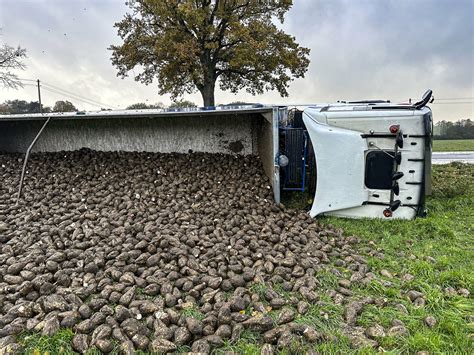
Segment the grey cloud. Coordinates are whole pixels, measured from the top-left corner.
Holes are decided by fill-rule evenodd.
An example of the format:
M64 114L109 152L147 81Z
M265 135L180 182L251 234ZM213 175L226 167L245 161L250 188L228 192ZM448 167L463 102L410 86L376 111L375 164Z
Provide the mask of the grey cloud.
M372 98L391 98L400 100L420 95L427 88L433 88L437 97L473 97L474 38L472 17L474 2L468 1L334 1L296 1L285 28L296 36L300 43L312 49L310 69L304 81L295 83L293 92L303 92L326 100ZM457 105L433 106L438 118L472 117L472 105Z
M240 100L269 103L325 102L341 99L386 98L404 100L409 97L418 98L426 88L433 88L436 97L473 97L474 32L472 15L474 4L471 0L448 1L444 0L391 1L365 0L361 1L343 0L296 0L283 25L284 29L293 35L301 45L311 48L311 64L305 78L296 80L289 86L289 98L280 98L276 91L254 97L244 91L236 95L219 91L216 96L219 103ZM18 0L0 0L0 25L3 35L0 39L12 44L20 44L29 50L28 70L22 76L37 77L85 96L123 107L136 101L169 102L169 96L159 97L155 85L145 86L128 78L124 80L116 77L116 71L110 63L110 53L106 48L113 43L121 43L112 25L123 17L127 8L121 0L36 1ZM454 119L473 116L473 105L433 105L436 117L440 119ZM35 92L0 92L0 100L23 96L34 100ZM197 103L201 102L199 94L186 96Z

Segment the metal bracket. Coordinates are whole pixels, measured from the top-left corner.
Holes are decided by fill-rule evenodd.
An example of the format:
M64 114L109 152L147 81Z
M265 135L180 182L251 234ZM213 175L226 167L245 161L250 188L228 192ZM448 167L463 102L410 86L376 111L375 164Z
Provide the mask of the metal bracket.
M26 152L23 164L20 180L19 188L18 190L16 204L18 205L22 190L25 174L27 164L30 153L31 150L48 124L51 120L51 116L49 116L29 146Z

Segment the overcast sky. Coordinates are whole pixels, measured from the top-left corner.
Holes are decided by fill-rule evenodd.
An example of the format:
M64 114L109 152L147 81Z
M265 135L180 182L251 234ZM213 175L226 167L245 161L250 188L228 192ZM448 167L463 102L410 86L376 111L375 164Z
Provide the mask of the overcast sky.
M432 107L436 119L456 120L462 118L473 118L474 104L474 0L366 0L297 0L287 15L284 27L287 32L295 36L300 44L311 49L311 63L305 78L296 80L290 85L288 98L281 98L276 91L253 97L244 91L236 95L219 91L215 94L217 104L238 101L269 103L307 103L362 99L390 99L394 101L406 101L409 97L418 100L426 89L431 88L438 101ZM27 69L19 74L22 78L37 79L84 97L119 108L138 102L170 104L170 96L158 96L156 85L145 86L129 78L124 80L117 77L115 68L111 65L109 45L121 43L113 24L121 19L127 10L124 0L0 0L0 41L27 48ZM9 99L37 100L35 87L27 86L17 91L0 89L0 102ZM68 99L81 109L98 109L96 107L43 89L42 98L45 105L52 105L57 99ZM199 94L184 97L201 105L202 101Z

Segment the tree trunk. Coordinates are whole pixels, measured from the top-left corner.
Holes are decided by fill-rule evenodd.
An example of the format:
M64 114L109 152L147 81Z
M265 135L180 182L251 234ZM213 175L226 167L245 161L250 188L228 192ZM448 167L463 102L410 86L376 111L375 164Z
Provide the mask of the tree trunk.
M202 96L203 100L204 107L215 106L215 99L214 94L215 86L215 82L207 82L209 83L205 83L200 91Z

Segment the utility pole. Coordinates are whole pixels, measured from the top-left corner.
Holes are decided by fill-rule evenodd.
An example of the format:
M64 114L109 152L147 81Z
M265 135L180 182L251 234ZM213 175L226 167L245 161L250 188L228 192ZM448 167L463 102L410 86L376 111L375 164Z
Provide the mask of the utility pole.
M40 90L40 81L38 78L37 82L38 96L39 106L39 110L41 114L42 112L41 95Z

